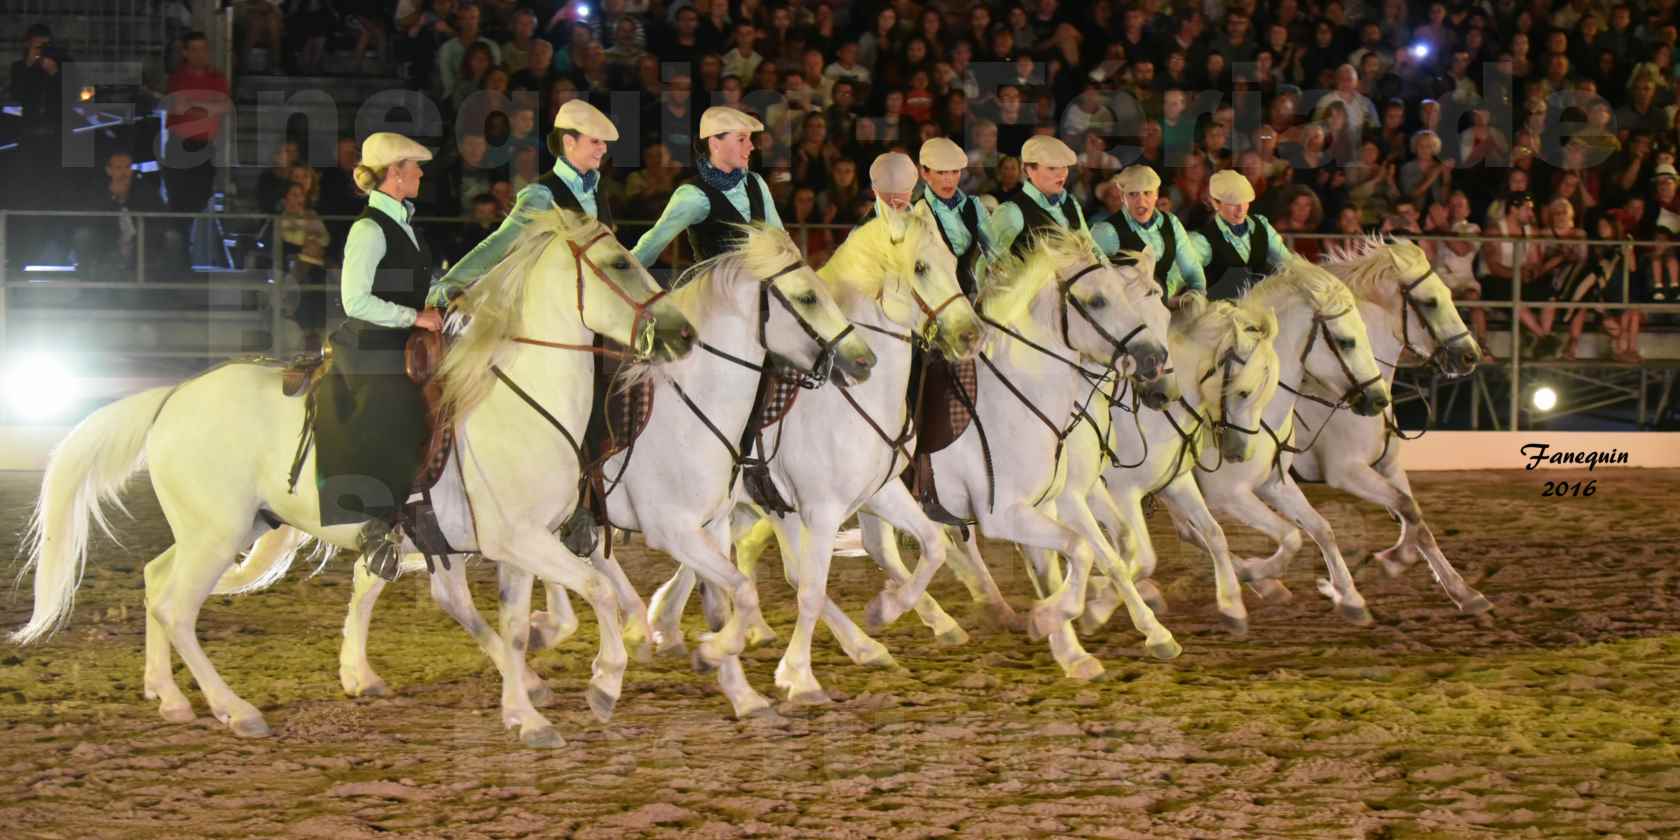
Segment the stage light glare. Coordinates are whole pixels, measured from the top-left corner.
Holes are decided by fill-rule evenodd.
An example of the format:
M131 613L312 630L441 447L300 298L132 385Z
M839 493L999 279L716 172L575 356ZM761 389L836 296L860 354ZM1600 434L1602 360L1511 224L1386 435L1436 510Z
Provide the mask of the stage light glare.
M69 369L61 362L44 354L32 354L18 359L7 366L0 378L0 386L7 404L14 416L28 422L46 422L62 416L77 400L77 385Z
M1532 400L1533 407L1540 411L1550 411L1557 405L1558 397L1556 391L1549 387L1543 386L1533 391Z

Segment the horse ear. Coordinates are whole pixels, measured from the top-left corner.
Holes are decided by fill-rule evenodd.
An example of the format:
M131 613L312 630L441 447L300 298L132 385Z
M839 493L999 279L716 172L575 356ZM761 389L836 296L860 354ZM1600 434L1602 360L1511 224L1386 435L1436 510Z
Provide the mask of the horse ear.
M1195 293L1186 293L1179 297L1177 306L1171 311L1170 326L1175 329L1185 328L1200 318L1208 305L1208 300L1204 295Z
M1262 339L1269 341L1275 339L1279 332L1279 324L1275 310L1267 309L1261 313Z
M877 216L883 219L887 226L890 239L895 243L902 241L907 231L909 223L909 214L894 208L878 197L875 201L875 211Z

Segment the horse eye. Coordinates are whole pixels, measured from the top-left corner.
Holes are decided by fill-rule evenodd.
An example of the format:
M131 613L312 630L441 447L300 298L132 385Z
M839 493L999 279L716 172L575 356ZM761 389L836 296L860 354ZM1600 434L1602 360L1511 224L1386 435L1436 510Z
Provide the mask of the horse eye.
M807 291L806 293L799 295L796 299L798 303L808 306L815 306L818 302L818 297L814 291Z
M631 269L630 261L626 258L620 257L614 265L614 268L622 271Z
M1107 304L1106 296L1098 295L1093 297L1087 302L1087 308L1094 310L1105 308Z
M1422 308L1428 310L1435 310L1439 307L1439 302L1432 298L1422 303Z
M1338 338L1338 345L1344 350L1352 351L1356 347L1356 343L1352 338Z
M1245 390L1240 391L1238 395L1240 399L1247 400L1251 395L1251 391Z
M918 261L915 265L915 271L917 275L925 275L928 270L928 264L922 261Z

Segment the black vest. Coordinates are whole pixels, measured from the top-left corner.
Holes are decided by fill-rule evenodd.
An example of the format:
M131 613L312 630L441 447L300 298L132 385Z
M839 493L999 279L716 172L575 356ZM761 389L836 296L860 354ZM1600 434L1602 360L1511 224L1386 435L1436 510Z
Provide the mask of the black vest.
M1238 297L1250 280L1267 274L1269 263L1269 240L1258 219L1251 217L1248 222L1250 255L1246 263L1223 235L1216 215L1203 224L1200 232L1210 245L1211 259L1204 272L1209 300L1230 299Z
M707 218L690 226L687 231L690 243L697 260L709 259L734 249L741 235L729 225L765 221L766 198L760 188L758 179L748 172L744 180L749 201L750 218L744 218L725 194L696 177L687 182L699 189L710 200L710 209Z
M395 220L370 204L357 219L370 219L380 226L385 242L385 252L375 270L372 294L379 299L419 311L424 309L433 276L432 254L425 240L416 236L417 246ZM407 328L396 329L380 327L362 322L360 346L365 348L390 349L401 348L409 332Z
M566 182L551 169L535 182L549 189L557 206L588 215L582 206L580 201ZM597 211L594 217L604 225L610 228L614 225L613 214L605 193L600 189L598 180L595 195Z
M1024 258L1031 249L1037 233L1045 229L1063 229L1063 225L1023 191L1018 192L1010 200L1021 212L1023 219L1023 229L1011 245L1011 253L1018 258ZM1083 213L1078 203L1072 196L1064 193L1063 213L1070 217L1067 229L1078 230L1085 228Z
M967 196L958 215L970 235L970 246L964 253L957 254L952 242L936 212L934 213L935 225L948 250L958 257L958 276L960 288L971 301L978 295L978 289L974 269L983 250L975 197ZM932 207L932 202L940 200L928 192L923 198Z
M1157 209L1156 215L1159 220L1163 242L1163 253L1158 255L1154 273L1156 279L1160 285L1164 294L1169 294L1168 275L1175 261L1177 245L1175 232L1171 216ZM1123 250L1142 251L1146 247L1141 237L1131 226L1127 210L1123 209L1110 220Z

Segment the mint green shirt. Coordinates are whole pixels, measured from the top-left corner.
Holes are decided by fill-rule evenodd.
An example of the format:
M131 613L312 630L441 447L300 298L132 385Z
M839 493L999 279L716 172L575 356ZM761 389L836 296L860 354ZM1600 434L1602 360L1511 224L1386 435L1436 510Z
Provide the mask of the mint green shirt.
M447 272L430 290L427 301L434 306L443 306L455 290L467 288L505 258L527 226L540 214L558 207L550 188L534 181L520 190L513 207L496 231L484 239ZM570 188L583 210L592 218L597 218L598 207L596 190L585 190L581 176L565 161L556 161L553 172Z
M1192 249L1189 235L1179 219L1174 215L1156 210L1148 224L1139 224L1127 210L1123 209L1108 220L1098 223L1091 228L1092 236L1105 255L1112 257L1122 248L1115 224L1125 224L1149 247L1158 258L1165 254L1164 225L1170 224L1174 235L1175 247L1174 265L1167 270L1168 296L1174 296L1186 288L1205 293L1206 283L1199 252Z
M634 256L643 266L652 266L672 240L695 224L707 219L711 209L710 201L701 189L691 184L684 184L675 191L657 223L640 238L632 250ZM746 178L724 194L744 218L751 219L747 182L749 178L757 182L764 200L765 224L776 229L784 229L769 188L758 174L749 172Z
M1263 229L1268 240L1268 270L1276 270L1283 265L1285 258L1290 252L1281 237L1263 216L1249 214L1247 224L1258 225ZM1224 220L1216 215L1214 220L1220 233L1242 259L1246 261L1250 254L1248 236L1235 234ZM1197 232L1191 234L1191 243L1196 252L1196 259L1203 268L1212 261L1212 248L1203 235Z
M973 203L976 211L977 219L977 229L980 233L984 244L989 223L989 216L984 206L958 189L957 196L961 199L957 209L951 209L929 189L924 187L923 200L929 204L936 219L950 242L955 254L959 256L967 251L971 244L971 237L962 217L964 204Z
M346 314L352 318L391 328L404 328L412 326L418 315L417 310L387 301L373 294L376 272L386 252L386 243L382 227L373 219L359 219L353 224L347 237L341 279L341 300ZM369 196L369 205L394 220L417 248L418 242L410 223L414 205L407 201L400 201L382 192L374 191Z

